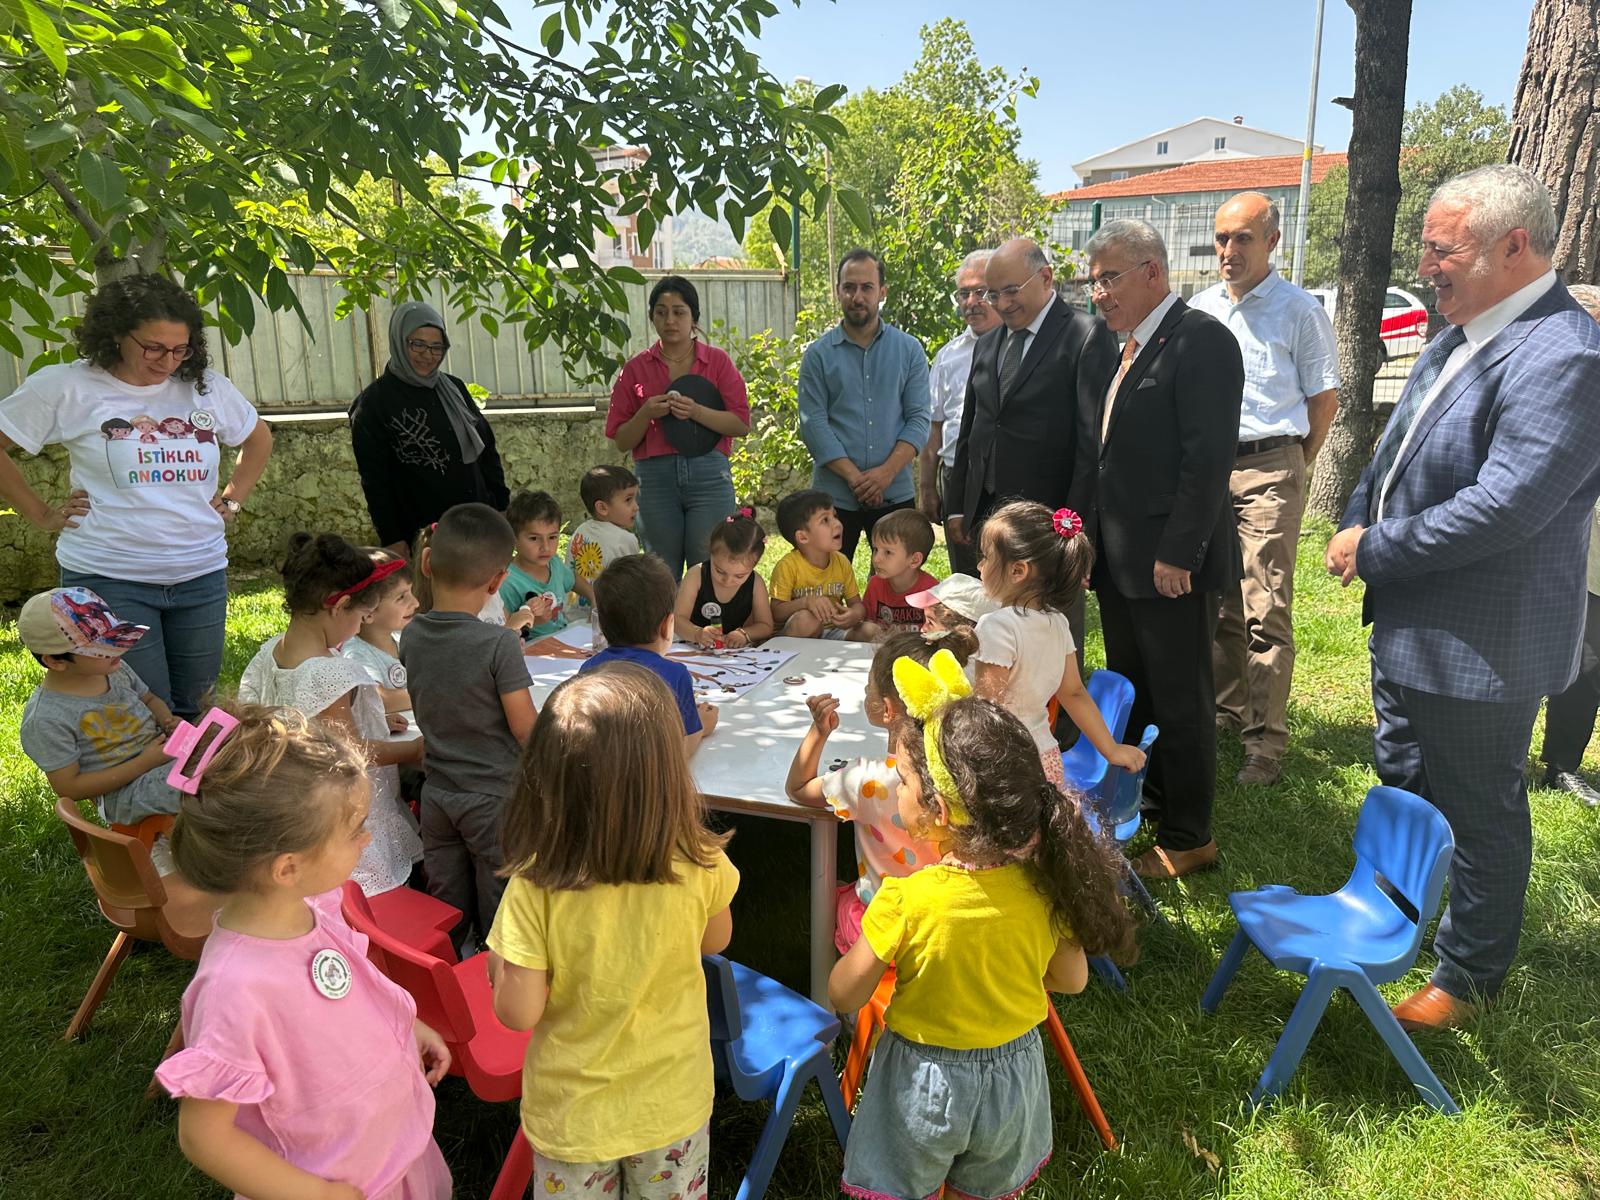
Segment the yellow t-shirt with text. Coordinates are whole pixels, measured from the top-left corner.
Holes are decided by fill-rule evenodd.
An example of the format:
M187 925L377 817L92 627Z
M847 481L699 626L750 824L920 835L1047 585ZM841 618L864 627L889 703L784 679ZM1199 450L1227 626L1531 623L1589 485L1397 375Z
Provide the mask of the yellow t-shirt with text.
M960 1050L996 1047L1022 1035L1046 1019L1048 1002L1042 983L1060 936L1046 898L1036 889L1022 863L976 870L941 863L928 866L906 877L886 877L863 916L862 933L879 961L895 965L896 985L885 1019L888 1027L912 1042Z
M713 1072L700 947L708 919L727 908L738 886L738 871L720 849L710 869L679 860L676 883L597 885L581 890L549 891L519 876L510 879L487 943L510 964L547 972L549 992L545 1013L535 1028L524 1060L521 1125L530 1143L547 1157L566 1162L608 1161L663 1146L704 1126L712 1110Z
M840 552L833 552L827 564L821 568L814 567L797 548L775 564L769 584L770 599L786 602L818 595L829 596L848 604L859 598L859 592L852 564Z

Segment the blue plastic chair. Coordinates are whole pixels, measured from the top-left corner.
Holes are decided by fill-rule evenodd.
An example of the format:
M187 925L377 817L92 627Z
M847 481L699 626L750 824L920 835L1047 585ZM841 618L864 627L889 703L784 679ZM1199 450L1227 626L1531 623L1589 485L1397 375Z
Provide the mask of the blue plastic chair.
M1335 989L1343 987L1352 994L1427 1104L1452 1115L1460 1111L1375 988L1404 976L1414 964L1428 922L1438 910L1454 848L1452 832L1442 813L1420 797L1398 788L1378 786L1369 790L1353 836L1356 864L1348 882L1331 896L1301 896L1286 886L1274 885L1229 896L1240 926L1200 1002L1204 1011L1214 1013L1249 947L1253 945L1277 968L1307 975L1307 983L1250 1098L1259 1106L1286 1087Z
M1160 731L1153 725L1146 725L1138 746L1146 756L1145 766L1136 772L1113 770L1109 772L1108 787L1110 794L1108 801L1101 805L1094 796L1084 811L1085 820L1093 831L1107 830L1118 847L1124 846L1136 836L1142 825L1140 802L1142 787L1149 770L1149 756ZM1130 863L1125 863L1125 885L1145 911L1164 921L1164 917Z
M1139 797L1143 782L1149 768L1149 751L1158 735L1158 728L1150 724L1144 731L1139 746L1146 755L1146 765L1135 773L1113 768L1106 773L1106 785L1112 795L1109 805L1102 807L1095 795L1086 794L1087 804L1080 810L1093 833L1108 828L1119 847L1131 839L1140 828ZM1088 964L1107 985L1118 992L1127 990L1126 981L1116 964L1106 957L1089 957ZM1145 910L1164 920L1145 886L1124 858L1124 884ZM1106 760L1097 753L1096 757L1105 765Z
M738 1097L747 1101L768 1100L773 1104L737 1193L737 1200L761 1200L807 1083L815 1080L842 1151L848 1137L851 1123L832 1064L830 1047L841 1026L836 1016L766 976L716 954L702 957L710 1019L712 1056L717 1077L730 1083Z
M1134 687L1126 677L1107 669L1093 671L1086 684L1086 689L1098 708L1113 739L1120 741L1125 733L1134 697ZM1062 756L1063 769L1068 783L1084 794L1108 803L1111 798L1107 761L1089 742L1086 737L1081 736Z

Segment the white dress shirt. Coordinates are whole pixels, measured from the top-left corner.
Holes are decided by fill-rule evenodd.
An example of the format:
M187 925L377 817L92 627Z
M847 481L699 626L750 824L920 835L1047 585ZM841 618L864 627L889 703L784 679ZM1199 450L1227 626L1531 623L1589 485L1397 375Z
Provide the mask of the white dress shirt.
M1420 403L1387 475L1380 485L1380 498L1377 512L1378 520L1383 518L1387 493L1428 408L1456 374L1460 372L1481 347L1495 337L1543 296L1557 281L1556 272L1552 269L1470 320L1462 327L1465 340L1452 351L1432 388Z
M938 353L930 370L930 409L932 422L943 422L939 458L945 470L953 466L964 406L965 393L970 375L977 335L968 327L944 346Z

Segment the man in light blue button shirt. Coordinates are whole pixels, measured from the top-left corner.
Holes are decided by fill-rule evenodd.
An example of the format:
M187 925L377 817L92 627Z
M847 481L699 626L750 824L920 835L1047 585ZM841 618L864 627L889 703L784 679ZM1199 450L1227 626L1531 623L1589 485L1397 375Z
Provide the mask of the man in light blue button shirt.
M928 361L921 342L881 320L878 307L886 295L881 258L867 249L853 249L841 261L835 286L844 319L805 350L799 371L798 396L800 435L814 459L812 486L831 495L844 528L841 550L850 559L862 534L870 532L882 515L915 504L914 462L928 437L930 427Z
M1226 589L1213 653L1218 726L1239 733L1246 758L1237 780L1244 785L1269 786L1277 782L1288 737L1286 714L1294 661L1292 602L1296 551L1304 507L1307 472L1337 411L1338 361L1332 323L1317 298L1279 277L1269 261L1280 237L1278 208L1266 196L1249 191L1230 198L1216 213L1215 240L1223 281L1192 298L1191 305L1227 324L1240 344L1246 373L1237 456L1229 484L1245 567L1240 587Z

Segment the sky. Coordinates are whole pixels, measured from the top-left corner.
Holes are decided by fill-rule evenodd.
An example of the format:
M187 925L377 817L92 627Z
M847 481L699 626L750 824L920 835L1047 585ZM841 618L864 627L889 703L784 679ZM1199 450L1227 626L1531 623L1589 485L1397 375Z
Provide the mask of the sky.
M1315 0L1232 0L1227 5L1201 0L1013 0L1009 3L918 3L912 0L807 0L799 6L780 0L780 13L768 22L756 47L764 65L779 81L807 75L820 87L837 82L856 89L891 85L916 61L920 26L947 15L966 20L982 64L1039 76L1040 95L1019 105L1023 154L1039 163L1038 186L1045 192L1064 190L1078 181L1069 164L1195 117L1244 118L1245 124L1301 138L1305 132ZM1467 83L1510 111L1526 42L1532 0L1414 0L1406 101L1430 100L1457 83ZM1326 0L1316 138L1330 152L1346 148L1351 114L1330 100L1353 89L1354 15L1344 0Z

